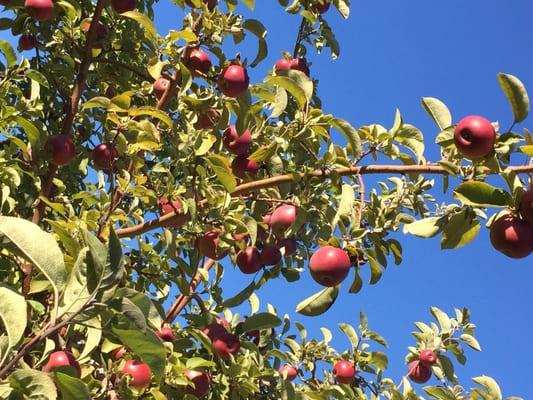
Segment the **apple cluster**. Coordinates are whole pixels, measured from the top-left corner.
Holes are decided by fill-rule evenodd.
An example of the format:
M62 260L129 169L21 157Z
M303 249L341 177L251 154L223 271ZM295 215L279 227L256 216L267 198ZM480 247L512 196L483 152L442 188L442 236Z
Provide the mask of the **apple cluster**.
M428 349L424 349L419 354L419 358L409 363L407 376L411 380L416 383L420 384L424 384L431 378L432 374L432 366L436 364L437 360L437 354L434 350Z

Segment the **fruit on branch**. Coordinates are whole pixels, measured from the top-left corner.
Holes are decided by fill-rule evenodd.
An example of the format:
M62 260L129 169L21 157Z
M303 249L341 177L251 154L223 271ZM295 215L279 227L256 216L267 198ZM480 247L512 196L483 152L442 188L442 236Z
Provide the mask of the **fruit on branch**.
M186 55L184 61L185 66L190 70L193 75L204 74L202 75L207 75L212 68L212 64L210 56L206 52L199 48L194 48L189 51Z
M325 246L317 250L311 257L309 264L310 271L313 278L316 282L324 286L331 287L340 284L346 277L351 267L351 262L347 253L343 250L339 248L331 246Z
M182 373L193 383L186 387L185 392L188 394L196 396L197 398L201 398L207 394L210 386L210 375L206 372L194 370L186 370Z
M36 47L37 42L34 36L30 34L25 33L19 38L18 47L20 51L26 51L31 50Z
M157 100L161 99L170 83L169 80L166 79L162 77L159 77L153 84L153 91L156 96Z
M206 4L209 11L213 11L217 4L217 0L200 0L205 4ZM194 8L195 6L191 0L185 0L185 2L189 7Z
M101 169L109 173L113 171L117 160L118 160L118 152L112 143L101 143L92 150L92 156L93 162L96 167Z
M149 386L151 379L151 370L149 366L141 361L132 359L127 361L126 362L122 370L123 374L131 376L130 386L131 386L140 391L144 389Z
M289 204L283 204L274 210L270 217L269 224L274 231L282 232L289 228L295 221L297 216L298 209L296 206Z
M297 377L298 373L298 371L294 366L286 364L282 364L280 368L279 369L279 373L284 380L292 381Z
M61 134L48 137L45 144L45 149L49 154L51 158L51 162L56 165L59 166L65 165L69 163L74 159L76 155L76 151L74 143L70 137L70 136L64 134Z
M266 214L268 215L264 215L262 219L262 222L268 225L270 225L271 218L271 214Z
M307 62L304 58L296 58L291 60L290 65L290 69L293 70L297 70L302 72L306 75L308 76L310 75L310 71Z
M259 167L256 161L248 158L246 155L239 155L232 161L231 166L232 171L235 176L241 179L246 179L248 174L255 176L259 170Z
M284 251L284 256L289 256L294 254L297 250L297 241L291 238L286 238L278 242L278 248L282 249L283 247Z
M136 5L136 0L111 0L111 4L114 11L118 13L123 13L125 12L132 11L136 8L137 4Z
M420 362L425 365L430 367L434 365L436 363L437 359L437 355L435 351L430 349L425 349L420 352L419 357Z
M252 144L252 136L250 131L246 128L240 135L237 130L235 125L230 125L224 132L222 139L224 147L231 153L237 155L243 155L247 153L250 148Z
M249 84L249 77L247 71L243 66L234 64L223 68L219 76L218 81L218 86L220 91L225 95L232 98L236 98L240 96L245 93L248 88Z
M422 363L418 359L410 363L408 367L408 373L407 375L409 379L416 383L421 384L425 383L431 378L432 374L432 369Z
M122 346L114 350L113 351L111 355L114 360L118 360L122 358L127 351L126 347Z
M316 13L322 14L329 10L330 5L330 1L328 0L315 0L315 1L312 7L313 11L318 12Z
M205 335L209 337L212 341L215 339L228 333L228 331L229 325L227 321L222 319L218 319L217 323L213 323L204 328L202 331Z
M194 125L195 129L208 129L212 128L217 124L219 120L221 115L219 111L213 108L210 108L205 111L199 114L197 122Z
M528 191L524 193L521 199L519 208L522 218L526 221L533 227L533 186Z
M239 268L243 273L248 274L253 274L260 270L263 266L261 260L260 254L256 247L248 246L244 250L240 250L237 254L236 259L236 263Z
M274 265L278 264L281 260L282 259L282 255L278 247L274 244L266 244L262 249L260 258L262 263L266 265Z
M533 250L533 226L515 216L508 214L494 221L490 228L490 239L492 244L495 249L512 258L518 259L527 257Z
M43 367L42 371L47 373L55 371L59 371L78 378L81 376L81 369L79 364L72 353L68 351L63 350L61 351L56 351L51 354L48 361L44 367Z
M164 341L167 342L173 342L177 339L176 338L171 328L167 326L162 326L157 332L156 330L156 335Z
M490 121L480 116L468 116L461 120L457 125L454 132L454 142L456 147L460 154L469 159L474 159L484 157L493 151L496 139L496 133L494 128Z
M278 60L274 66L274 68L276 72L283 71L287 71L291 69L291 62L292 60L287 58L283 58L279 60Z
M228 359L231 355L235 355L240 349L240 343L239 338L235 335L228 333L223 333L212 340L212 344L214 353L220 357L224 359Z
M54 15L54 6L52 0L25 0L24 6L28 14L35 20L43 22L51 19Z
M219 236L220 232L216 230L211 230L203 235L198 241L198 250L202 255L214 260L220 260L227 255L227 250L222 250L217 247L220 241Z
M163 223L162 226L169 227L178 228L184 225L188 220L188 215L183 213L182 210L183 208L181 202L177 200L173 201L168 200L165 196L158 199L158 206L160 215L163 216L170 213L177 212L177 214L170 220Z
M352 384L354 381L356 373L354 366L350 361L342 360L337 362L334 366L333 371L332 371L336 381L342 384Z

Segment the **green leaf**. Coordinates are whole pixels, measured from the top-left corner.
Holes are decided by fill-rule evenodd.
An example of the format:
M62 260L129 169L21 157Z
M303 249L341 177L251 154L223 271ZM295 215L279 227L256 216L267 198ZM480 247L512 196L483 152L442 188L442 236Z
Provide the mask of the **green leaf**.
M22 338L26 329L27 319L20 316L25 316L27 311L26 302L23 296L7 286L0 284L0 316L3 326L3 331L6 332L9 340L9 347L14 347Z
M339 323L338 325L342 332L346 335L350 342L352 347L352 349L356 349L358 347L360 339L359 338L356 331L351 325L344 323Z
M533 157L533 145L526 145L524 146L520 146L519 149L520 151L530 157Z
M276 86L275 91L274 99L272 101L272 112L269 118L276 118L280 116L286 108L288 103L288 96L286 90L280 86Z
M255 0L242 0L243 4L244 4L252 11L254 10L255 6Z
M477 351L481 351L481 347L479 343L475 337L469 334L463 334L458 338L461 340L471 348Z
M450 389L446 387L433 386L429 386L423 388L427 395L433 398L440 400L457 400L457 399L454 393Z
M48 400L53 400L57 399L57 392L53 379L46 373L31 369L17 369L9 375L8 379L11 386L19 392L25 395L30 399L38 399L40 398Z
M460 184L454 191L454 197L459 200L465 205L469 205L481 207L502 207L511 206L513 203L512 197L505 191L501 189L498 189L486 183L477 181L471 181Z
M262 60L266 58L268 54L266 38L267 33L266 29L263 24L259 21L254 19L248 19L243 22L242 27L250 32L255 35L258 39L258 50L257 54L255 58L249 66L254 67L259 64Z
M452 215L444 226L441 242L441 248L446 249L453 249L462 247L471 242L476 237L480 230L481 225L477 219L473 218L471 214L465 210Z
M432 315L433 315L438 322L440 326L443 333L448 333L451 329L451 321L447 314L438 308L436 307L432 307L431 310Z
M255 330L260 330L273 328L278 326L281 324L281 320L275 315L270 313L265 312L255 314L245 319L240 328L240 331L245 332L249 332Z
M60 316L66 313L71 314L75 314L85 303L90 298L91 294L88 288L87 272L87 268L89 253L89 249L86 247L80 251L72 270L69 275L65 290L63 294L59 311Z
M225 188L230 193L234 191L236 186L236 181L235 177L232 172L228 160L224 156L218 155L212 155L206 158L210 166L216 174L218 180Z
M130 11L120 14L125 17L129 18L139 23L144 28L145 36L148 40L154 40L157 36L157 32L155 27L151 19L147 16L143 14L136 11Z
M336 129L347 139L351 149L354 157L357 158L362 154L362 148L361 139L358 132L348 121L339 118L335 118L330 121L330 125Z
M229 308L235 307L243 303L244 301L248 299L250 295L255 291L256 285L255 281L253 281L240 292L234 296L228 299L227 299L223 302L223 306Z
M371 271L371 275L370 284L373 285L375 284L381 279L382 275L382 269L381 267L376 260L372 257L368 256L368 262L370 266Z
M526 119L529 112L530 106L528 94L524 85L517 77L508 74L500 73L498 76L498 80L508 100L511 105L514 116L514 122L517 123L521 122Z
M111 102L107 97L94 97L92 98L83 104L82 110L85 110L99 107L108 109L107 108L110 106Z
M346 184L342 184L342 190L341 197L339 203L336 213L331 224L331 230L334 231L336 226L339 221L341 217L353 215L353 209L355 202L355 194L354 190L351 185Z
M189 369L204 368L215 367L216 365L217 364L212 361L211 361L198 357L193 357L186 360L186 368Z
M61 395L63 399L89 400L91 399L91 395L87 387L84 382L80 379L58 372L53 374L55 378L54 380Z
M163 322L161 317L157 309L152 301L144 294L133 289L129 288L119 288L115 294L115 297L120 298L126 297L141 310L146 320L150 325L154 329L159 329Z
M339 289L338 285L334 287L328 287L304 300L297 305L296 310L300 314L308 316L316 316L324 313L333 305L338 295Z
M14 119L17 123L23 129L27 136L29 141L32 145L32 147L37 148L37 143L41 137L41 133L33 123L28 120L24 118L19 116L15 116Z
M419 237L426 238L430 238L435 236L441 229L441 217L429 217L409 223L404 225L403 232L412 234Z
M484 400L502 400L502 396L501 391L498 385L494 379L490 377L486 376L482 376L471 379L476 383L481 386L483 386L485 394L489 397L483 397Z
M4 56L6 60L7 67L11 67L15 65L17 61L17 56L14 49L11 46L8 42L4 40L0 40L0 51Z
M424 108L434 121L441 130L441 132L452 125L452 117L450 111L444 103L438 99L430 97L423 97L422 100L422 104Z
M88 321L85 334L86 340L85 345L82 352L78 358L78 361L81 363L89 359L89 357L93 350L99 345L102 338L102 326L101 321L99 316L98 316Z
M136 108L131 108L129 111L129 115L134 116L144 115L148 115L158 119L164 123L169 127L173 127L173 122L171 118L163 111L149 106L143 106Z
M295 71L291 70L286 72L282 75L280 74L276 76L270 76L265 79L266 84L271 87L279 86L285 89L294 97L300 109L303 108L307 102L311 100L313 93L313 82L303 73L299 71Z
M262 162L271 158L275 155L277 151L279 146L277 142L273 142L268 146L263 146L251 154L248 158L253 160L257 162Z

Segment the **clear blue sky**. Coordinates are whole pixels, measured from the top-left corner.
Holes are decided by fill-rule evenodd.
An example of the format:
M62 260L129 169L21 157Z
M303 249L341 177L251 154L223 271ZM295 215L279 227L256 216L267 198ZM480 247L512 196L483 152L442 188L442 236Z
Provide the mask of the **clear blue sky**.
M508 127L512 121L512 114L496 80L497 72L517 74L533 94L533 53L531 49L531 20L533 5L530 0L455 0L437 1L417 0L403 1L391 0L371 1L353 0L351 18L344 22L333 8L326 15L341 45L341 57L332 62L327 49L323 55L310 54L312 76L320 81L319 91L325 111L347 119L356 127L373 122L391 126L396 106L401 110L405 120L421 128L427 140L426 158L437 161L438 149L433 143L437 130L419 104L422 96L438 97L447 103L456 121L467 114L481 114ZM366 286L359 295L348 295L348 283L343 284L338 302L325 314L314 319L296 315L294 311L297 302L321 289L304 272L302 280L289 284L281 280L271 282L258 293L264 303L271 302L281 314L286 313L309 327L310 334L320 338L320 326L330 327L334 334L334 345L341 350L349 344L335 325L341 321L357 325L359 310L365 310L371 326L389 340L390 375L397 378L405 373L403 361L407 347L415 343L411 335L414 320L430 321L429 309L433 304L450 313L456 307L468 306L478 327L478 337L483 349L482 353L468 352L468 365L455 369L463 383L468 386L468 378L485 374L496 378L506 396L519 395L526 399L533 398L533 387L530 383L532 348L529 344L533 327L532 299L533 257L519 261L511 260L494 251L489 244L487 232L484 228L475 241L462 250L441 251L437 240L425 240L401 236L404 252L404 263L399 267L390 266L378 286ZM283 50L292 50L299 22L298 17L286 14L275 0L258 0L253 17L262 20L268 29L269 58L250 73L253 82L260 82ZM161 1L157 8L157 26L161 33L180 28L182 12L168 1ZM248 283L248 278L228 267L224 281L225 292L228 297ZM255 55L255 40L247 40L237 50L251 60ZM7 38L7 32L0 32L0 38ZM436 189L434 195L443 198Z

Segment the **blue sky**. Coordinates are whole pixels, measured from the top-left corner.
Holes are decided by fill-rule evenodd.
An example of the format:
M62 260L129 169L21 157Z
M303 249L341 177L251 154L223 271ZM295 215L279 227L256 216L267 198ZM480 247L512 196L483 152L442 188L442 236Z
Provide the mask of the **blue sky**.
M432 143L438 131L419 103L422 96L438 97L450 106L455 122L467 114L481 114L492 120L499 120L503 127L511 126L512 114L495 78L498 71L517 75L533 93L533 59L530 22L533 6L530 0L481 0L411 1L381 0L367 1L353 0L351 19L344 21L333 8L326 15L341 45L341 57L333 62L327 50L321 55L310 53L312 77L318 80L324 111L349 120L355 127L374 122L391 127L396 107L400 109L406 121L421 128L426 138L426 157L430 160L438 160L438 147ZM485 374L496 378L505 394L533 398L533 386L529 384L533 351L529 343L533 324L531 284L533 280L533 257L515 262L494 251L489 244L487 232L484 228L475 241L465 248L453 251L441 251L437 240L423 240L401 235L405 262L399 267L390 266L379 285L372 287L367 285L359 295L347 294L349 282L343 285L338 301L326 314L313 318L297 315L293 312L297 303L320 289L305 272L301 281L289 284L281 280L271 282L259 292L263 305L270 301L281 314L289 313L293 319L305 323L313 336L321 337L319 327L328 326L334 333L334 345L341 350L349 344L336 326L340 321L358 325L359 311L364 310L369 317L370 326L389 340L390 375L397 378L405 373L404 357L407 347L416 343L410 334L415 320L430 321L429 308L433 305L451 313L454 307L468 306L479 329L477 333L483 353L468 352L468 364L456 370L464 385L468 387L468 378ZM283 50L292 50L299 22L298 17L286 14L275 0L258 0L253 17L261 20L268 29L269 58L250 73L252 82L260 82ZM160 32L180 28L182 12L168 1L161 1L157 8L157 25ZM225 293L229 296L248 283L248 278L228 267L224 282ZM255 55L256 40L246 40L237 50L251 60ZM0 38L5 39L9 34L0 31ZM433 194L442 200L439 189ZM517 157L516 162L521 163L525 160Z

